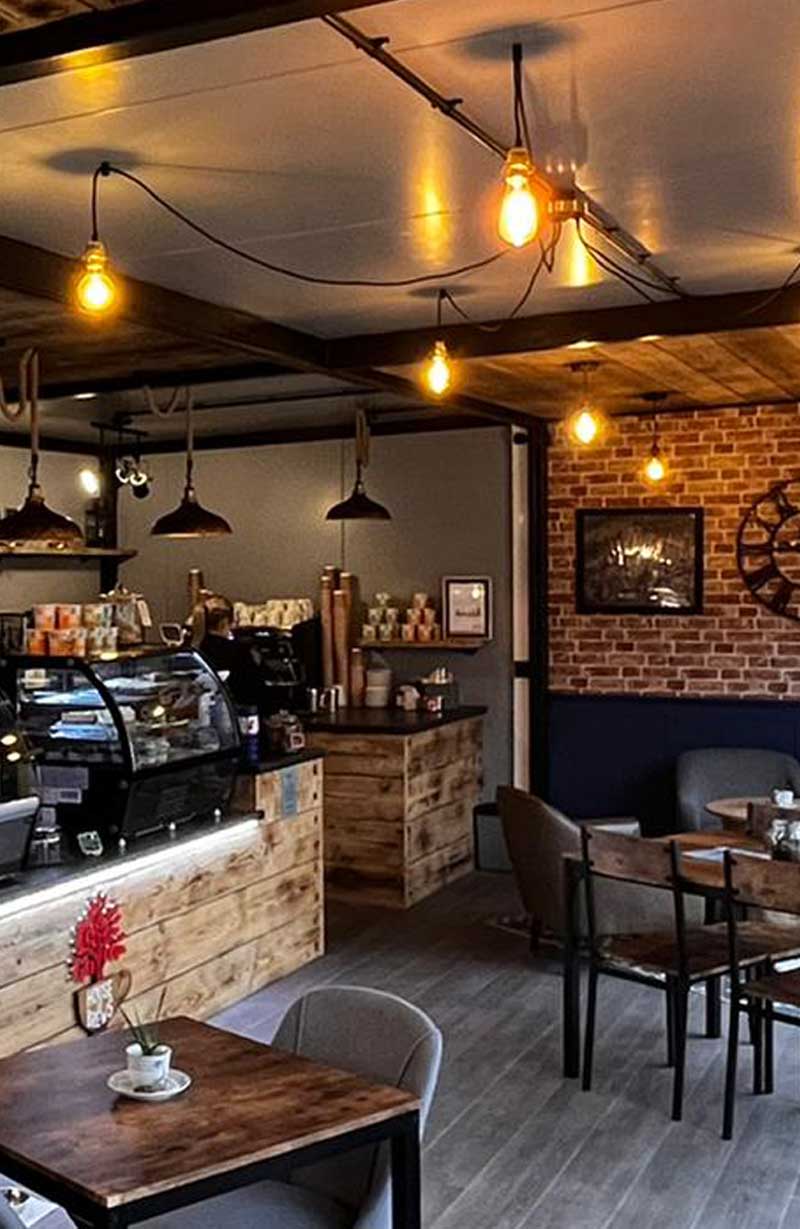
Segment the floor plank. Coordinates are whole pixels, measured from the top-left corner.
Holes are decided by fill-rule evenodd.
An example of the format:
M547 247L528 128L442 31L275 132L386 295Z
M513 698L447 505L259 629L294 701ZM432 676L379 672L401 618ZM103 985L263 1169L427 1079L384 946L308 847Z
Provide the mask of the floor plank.
M756 1098L751 1093L751 1047L742 1044L736 1132L730 1144L720 1140L725 1043L701 1037L703 998L693 994L684 1123L669 1121L671 1073L665 1066L662 995L651 989L605 979L601 986L594 1087L588 1095L560 1075L560 965L552 956L530 957L525 938L486 924L496 914L519 908L509 876L482 874L463 880L405 914L337 905L329 909L329 952L311 965L221 1013L214 1022L268 1042L290 1002L315 985L358 984L389 990L415 1001L438 1021L445 1035L445 1061L424 1149L424 1229L707 1229L800 1229L800 1040L795 1029L776 1028L776 1095ZM45 1222L46 1229L63 1229L67 1222L58 1214Z

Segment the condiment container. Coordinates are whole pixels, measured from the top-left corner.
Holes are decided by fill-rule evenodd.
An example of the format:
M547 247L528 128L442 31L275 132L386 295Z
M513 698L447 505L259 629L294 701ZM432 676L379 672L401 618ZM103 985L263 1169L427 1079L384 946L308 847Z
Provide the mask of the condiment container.
M401 630L402 640L406 642L411 642L415 641L417 633L419 629L416 623L410 622L402 625Z
M38 628L26 630L26 652L31 655L47 655L48 651L48 632Z

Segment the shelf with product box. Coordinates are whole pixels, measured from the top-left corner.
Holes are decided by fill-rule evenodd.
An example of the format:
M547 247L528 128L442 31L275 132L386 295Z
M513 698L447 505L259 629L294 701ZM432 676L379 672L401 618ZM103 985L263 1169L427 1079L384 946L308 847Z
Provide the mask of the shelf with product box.
M474 653L492 642L488 638L468 637L450 637L452 638L425 641L394 639L380 641L373 639L363 639L358 642L358 647L369 650L375 650L381 652L387 650L420 650Z

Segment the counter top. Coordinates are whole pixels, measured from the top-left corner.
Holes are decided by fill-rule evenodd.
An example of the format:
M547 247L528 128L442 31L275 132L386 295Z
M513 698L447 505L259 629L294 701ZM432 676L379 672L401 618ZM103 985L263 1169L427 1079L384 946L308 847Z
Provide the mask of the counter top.
M70 891L93 886L106 887L130 871L140 869L152 861L161 862L173 851L226 838L223 834L252 828L261 821L257 813L231 811L219 823L211 819L193 820L181 825L172 833L165 829L129 840L123 850L116 847L109 848L99 857L80 857L67 854L61 864L25 868L0 884L0 919L20 908L65 895Z
M237 776L257 776L321 758L325 755L321 750L306 749L298 752L278 754L265 753L256 761L251 761L243 757L237 765Z
M440 714L433 714L420 709L411 712L398 708L375 709L346 707L334 714L320 713L304 717L304 723L309 733L335 733L386 736L391 735L410 735L423 732L464 720L484 716L488 710L485 706L461 706L445 710Z

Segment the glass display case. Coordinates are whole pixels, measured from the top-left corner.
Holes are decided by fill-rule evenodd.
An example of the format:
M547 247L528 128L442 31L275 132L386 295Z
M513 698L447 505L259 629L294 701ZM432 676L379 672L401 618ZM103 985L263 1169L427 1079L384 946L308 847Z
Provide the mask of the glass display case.
M110 838L120 839L203 815L226 802L225 789L231 785L240 746L236 718L227 690L202 656L191 648L143 650L104 655L96 659L24 656L5 659L2 676L15 705L17 723L38 762L45 804L56 808L59 825L82 854L102 852Z

